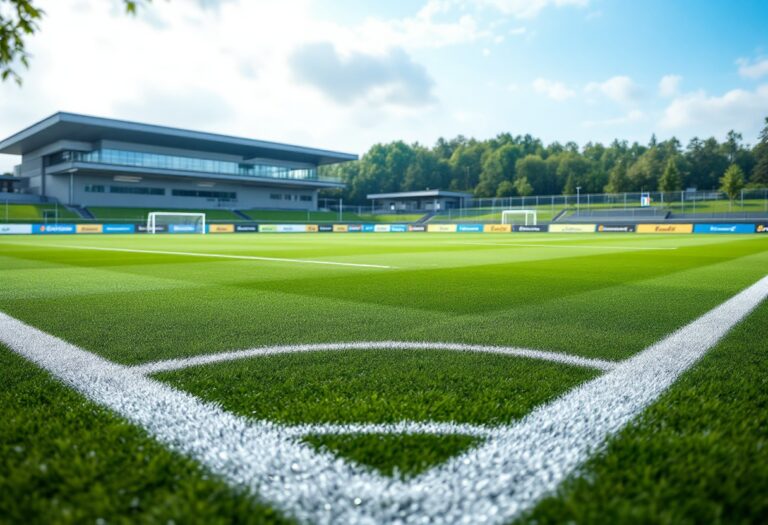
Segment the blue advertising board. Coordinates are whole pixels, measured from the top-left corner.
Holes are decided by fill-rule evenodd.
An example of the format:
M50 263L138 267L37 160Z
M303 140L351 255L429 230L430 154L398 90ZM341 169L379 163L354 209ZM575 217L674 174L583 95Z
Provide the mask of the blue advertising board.
M179 224L181 225L174 224L170 224L170 233L196 233L199 231L197 226L193 224Z
M362 231L365 232L374 232L375 230L375 225L371 224L366 224L362 225Z
M33 226L33 233L38 234L74 234L76 231L76 226L73 224L65 224L45 225L41 225L37 224Z
M107 234L124 233L135 233L135 224L103 224L103 233Z
M457 227L457 232L476 233L482 233L484 230L484 226L481 224L459 224Z
M401 224L392 224L390 227L390 232L396 232L398 233L403 232L407 232L408 230L407 225Z
M755 233L755 224L737 224L694 224L694 233L723 234L744 234Z

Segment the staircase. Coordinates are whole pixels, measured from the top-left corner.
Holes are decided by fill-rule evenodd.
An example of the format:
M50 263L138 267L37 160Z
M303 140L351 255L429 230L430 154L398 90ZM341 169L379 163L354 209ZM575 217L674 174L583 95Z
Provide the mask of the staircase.
M84 219L95 219L94 215L86 208L78 205L64 205L65 208L73 213L77 214L80 217Z
M236 215L244 220L248 221L252 221L253 219L242 212L243 211L233 209L232 212Z
M433 211L424 215L414 222L414 224L425 224L437 214L437 212Z

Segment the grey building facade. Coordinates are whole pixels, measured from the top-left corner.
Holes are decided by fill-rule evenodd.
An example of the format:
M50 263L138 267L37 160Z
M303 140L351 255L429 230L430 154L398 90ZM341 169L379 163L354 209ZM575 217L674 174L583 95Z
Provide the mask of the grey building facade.
M366 198L371 201L374 209L383 212L405 213L412 212L435 212L466 207L473 197L470 193L440 190L425 190L420 191L368 194Z
M358 155L195 131L68 113L57 113L0 142L0 153L21 156L21 163L14 168L15 191L38 196L43 200L54 199L64 205L211 209L216 208L317 210L318 191L327 188L342 188L344 183L318 175L318 167L325 165L356 160Z

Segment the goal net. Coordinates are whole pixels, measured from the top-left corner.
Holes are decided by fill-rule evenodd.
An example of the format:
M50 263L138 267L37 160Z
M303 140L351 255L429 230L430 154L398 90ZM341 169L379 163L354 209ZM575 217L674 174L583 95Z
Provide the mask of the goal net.
M521 221L524 220L524 225L537 225L537 212L534 210L504 210L502 213L502 224L515 224L515 220Z
M172 233L191 233L206 234L206 218L204 213L161 212L150 212L147 221L147 232L152 234L165 232Z

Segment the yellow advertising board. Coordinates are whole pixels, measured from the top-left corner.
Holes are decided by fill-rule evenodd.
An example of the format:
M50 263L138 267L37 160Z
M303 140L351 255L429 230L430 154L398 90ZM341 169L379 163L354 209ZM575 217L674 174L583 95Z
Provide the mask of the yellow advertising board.
M234 224L209 224L209 233L234 233L235 229Z
M333 227L333 232L339 232L343 233L348 232L348 225L344 224L334 224Z
M429 224L427 231L434 233L453 233L457 231L457 224Z
M318 232L319 230L318 225L306 225L306 232Z
M675 234L689 234L693 232L693 224L639 224L637 227L637 233Z
M483 233L510 233L512 230L512 225L498 224L486 224L483 228Z
M103 232L103 225L99 224L77 224L76 227L76 233L80 234L81 233L99 234Z
M549 233L591 233L595 232L596 228L596 224L551 224L549 227Z

